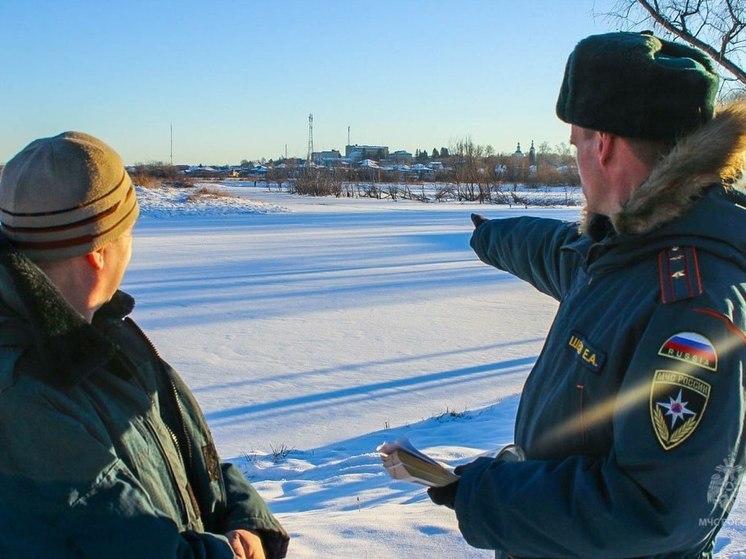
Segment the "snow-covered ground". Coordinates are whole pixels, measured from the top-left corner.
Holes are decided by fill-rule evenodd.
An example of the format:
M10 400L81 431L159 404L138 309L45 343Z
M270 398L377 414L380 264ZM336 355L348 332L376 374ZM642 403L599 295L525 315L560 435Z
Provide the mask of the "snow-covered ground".
M138 190L143 212L136 229L133 259L122 286L138 300L135 316L164 355L185 377L205 411L223 458L238 463L292 535L290 558L489 558L493 553L473 549L461 540L452 511L432 504L421 487L389 479L374 450L381 442L406 436L421 450L455 466L510 442L521 385L537 356L557 306L555 302L514 278L479 263L468 246L472 210L494 217L530 214L576 220L579 208L516 208L470 204L301 197L257 187L235 186L224 189L236 197L186 202L184 191ZM739 505L718 540L718 557L746 558L746 515Z

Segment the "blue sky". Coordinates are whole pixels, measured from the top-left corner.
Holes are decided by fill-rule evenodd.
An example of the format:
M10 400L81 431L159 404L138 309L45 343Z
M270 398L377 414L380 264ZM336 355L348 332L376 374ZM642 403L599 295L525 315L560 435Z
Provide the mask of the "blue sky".
M8 160L30 140L68 130L81 130L98 136L118 150L127 163L170 160L170 129L173 125L173 163L223 164L285 155L305 157L308 143L308 113L314 113L314 149L344 149L349 125L351 143L383 145L408 150L441 148L466 137L502 152L546 141L553 146L568 139L569 127L556 119L554 106L567 55L583 36L617 29L618 24L600 16L613 0L461 0L346 2L327 0L227 1L0 0L0 53L2 80L0 91L0 163Z

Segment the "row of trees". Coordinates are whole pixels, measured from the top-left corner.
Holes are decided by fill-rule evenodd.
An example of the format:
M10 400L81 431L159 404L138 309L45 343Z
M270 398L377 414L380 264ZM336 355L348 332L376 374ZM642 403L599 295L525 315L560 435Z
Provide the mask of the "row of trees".
M132 179L135 184L148 188L155 188L160 186L165 183L176 183L183 179L183 177L177 168L166 163L160 162L153 162L149 163L136 163L130 170L130 174Z
M421 150L417 149L415 152L414 159L419 162L424 162L430 160L436 160L445 159L449 157L449 151L447 147L442 147L439 149L433 148L432 152L428 153L426 149Z
M288 167L271 169L267 175L267 181L279 184L289 183L291 189L299 194L314 195L381 196L381 185L386 185L388 195L395 197L397 193L407 197L418 198L417 186L429 182L438 183L439 196L453 198L464 201L491 202L520 185L533 186L578 186L579 180L573 152L566 143L551 149L546 143L541 145L537 151L535 164L531 165L528 158L511 155L495 155L491 147L477 144L467 138L456 142L450 149L448 156L438 158L444 165L443 169L418 172L378 168L326 168ZM389 192L393 186L397 192Z
M563 143L552 148L545 142L537 148L535 161L512 154L495 154L492 146L476 144L468 137L454 143L451 147L438 150L438 161L443 167L418 169L369 167L336 167L326 168L310 167L296 160L288 160L267 170L266 175L251 177L258 182L264 180L269 184L288 185L292 192L309 195L349 195L380 196L380 184L393 185L411 197L417 197L417 185L437 182L443 196L463 200L487 202L493 200L497 193L519 185L536 186L578 186L579 180L573 152L569 145ZM156 186L161 184L188 185L189 181L174 167L161 163L137 164L132 171L134 181L143 186ZM222 174L212 175L221 178L230 177L230 170L226 169Z

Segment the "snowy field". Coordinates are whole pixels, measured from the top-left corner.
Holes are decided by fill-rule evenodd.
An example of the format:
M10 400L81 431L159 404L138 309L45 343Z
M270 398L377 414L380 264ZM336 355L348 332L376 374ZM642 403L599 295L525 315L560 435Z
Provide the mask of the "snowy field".
M470 548L460 537L452 511L432 504L421 487L389 479L374 450L378 444L406 435L417 447L454 466L510 443L521 385L537 356L556 309L555 302L512 277L479 263L469 247L472 210L494 218L528 214L576 220L579 208L512 208L491 205L300 197L259 188L234 186L225 189L237 197L185 202L183 192L138 190L143 212L136 228L133 259L122 286L139 302L134 315L163 354L185 377L204 409L223 458L238 463L291 534L290 558L490 558L493 553ZM746 558L746 515L739 505L718 539L717 557Z

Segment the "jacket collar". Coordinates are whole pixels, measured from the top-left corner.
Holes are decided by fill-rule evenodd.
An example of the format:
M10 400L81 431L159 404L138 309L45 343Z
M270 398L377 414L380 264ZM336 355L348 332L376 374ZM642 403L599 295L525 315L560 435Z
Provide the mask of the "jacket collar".
M746 101L739 101L725 107L709 122L680 141L669 154L662 158L645 181L633 194L620 212L609 216L609 221L617 233L632 235L646 234L686 214L707 189L715 184L721 184L728 190L746 191L746 182L737 183L743 172L742 166L746 152ZM593 237L598 234L599 216L586 213L581 224L581 230Z
M28 344L32 349L27 355L26 360L36 376L49 383L62 387L71 387L83 380L97 368L106 364L113 356L116 349L114 343L98 329L89 323L69 305L45 274L23 254L11 246L10 242L0 234L0 285L2 289L0 300L5 308L29 329ZM118 292L111 301L98 310L94 318L94 324L107 319L120 319L130 313L134 305L134 299L122 292Z

